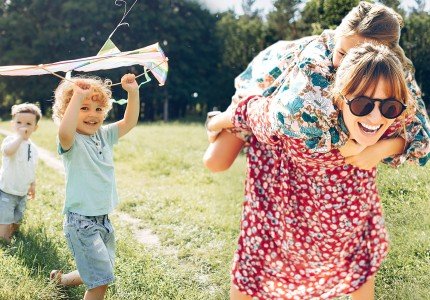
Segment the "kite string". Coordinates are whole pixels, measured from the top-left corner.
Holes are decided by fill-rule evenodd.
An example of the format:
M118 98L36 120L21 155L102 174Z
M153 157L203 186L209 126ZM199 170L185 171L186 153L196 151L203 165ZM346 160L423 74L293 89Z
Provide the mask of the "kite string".
M129 13L138 0L135 0L135 1L127 11L127 2L124 0L115 0L115 5L120 6L121 6L123 2L124 6L124 13L121 20L120 21L113 31L111 33L108 38L109 39L111 38L116 31L120 26L129 26L129 24L124 22L123 22L126 17Z
M146 79L146 82L150 81L150 78L148 81L148 78L147 71L151 71L153 70L162 64L168 61L167 56L164 60L152 67L153 68L147 69L148 68L144 67L144 72L140 74L135 77L136 79L144 75L145 75ZM44 67L43 64L36 66L55 76L63 80L70 82L74 84L74 81L69 79L54 72ZM117 82L119 83L110 84L110 86L115 86L121 84L121 82Z

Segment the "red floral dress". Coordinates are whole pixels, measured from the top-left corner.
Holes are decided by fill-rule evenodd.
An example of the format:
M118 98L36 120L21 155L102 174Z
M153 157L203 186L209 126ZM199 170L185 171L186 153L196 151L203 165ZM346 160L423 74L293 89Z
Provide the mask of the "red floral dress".
M329 85L333 79L332 52L334 44L332 32L326 31L322 35L291 42L279 42L260 53L242 74L236 78L236 92L232 102L239 103L233 122L237 130L242 130L249 145L247 156L247 176L245 186L245 198L238 247L235 253L232 274L232 282L241 292L259 299L328 299L355 291L373 274L377 271L388 251L388 240L376 184L376 169L365 171L346 164L338 150L348 139L348 133L331 100ZM423 165L429 160L430 134L429 121L413 77L408 77L408 85L418 104L416 115L406 121L406 132L398 129L403 128L403 122L395 122L385 134L385 138L405 134L407 145L404 153L384 160L395 167L408 159ZM258 97L244 99L252 94ZM249 135L251 128L254 135Z
M364 171L345 164L337 149L325 154L311 153L300 139L291 139L284 153L277 147L260 143L252 136L247 156L248 168L245 199L238 248L235 254L232 274L233 282L241 291L258 299L327 299L352 292L361 286L367 278L377 271L388 250L388 242L375 181L376 170Z

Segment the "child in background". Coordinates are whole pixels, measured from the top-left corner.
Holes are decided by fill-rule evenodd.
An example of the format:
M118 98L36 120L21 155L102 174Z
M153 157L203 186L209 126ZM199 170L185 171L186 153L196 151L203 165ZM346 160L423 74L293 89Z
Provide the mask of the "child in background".
M78 77L62 81L55 91L55 101L53 109L53 119L59 123L58 142L58 152L62 156L66 174L66 197L63 213L65 214L64 231L68 244L76 262L77 270L66 274L58 270L53 270L49 277L59 284L67 286L85 284L87 289L83 299L103 299L109 283L114 282L115 237L113 228L108 216L117 204L118 200L115 180L113 160L113 145L136 125L138 121L140 104L138 86L134 74L127 74L122 77L121 82L123 89L128 92L128 103L123 119L111 124L102 126L104 120L111 107L111 93L108 80L104 82L98 78L82 78Z
M9 243L12 235L19 228L19 224L23 217L26 205L27 197L34 200L35 194L35 171L37 162L38 154L35 144L31 142L30 137L33 132L37 130L39 121L41 117L41 111L36 105L27 103L17 105L13 105L11 110L12 116L12 126L15 133L6 137L3 141L1 146L2 158L2 165L0 171L0 238Z

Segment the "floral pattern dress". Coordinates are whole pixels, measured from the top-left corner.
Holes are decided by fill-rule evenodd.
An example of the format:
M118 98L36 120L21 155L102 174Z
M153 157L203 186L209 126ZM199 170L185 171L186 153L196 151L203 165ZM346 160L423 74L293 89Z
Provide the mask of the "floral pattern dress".
M233 98L233 102L240 102L234 120L235 125L244 133L249 145L247 155L248 170L245 186L245 198L239 239L232 270L232 280L239 290L258 299L327 299L352 292L357 289L373 274L377 271L388 251L388 239L376 185L376 169L365 171L346 164L337 149L348 140L348 133L339 114L331 103L327 89L334 72L331 62L331 55L333 47L333 32L327 31L320 36L307 38L292 42L280 42L263 51L236 80L237 93ZM407 120L405 137L408 142L405 153L385 160L395 167L408 159L424 165L429 157L430 133L427 116L420 95L413 78L409 76L408 81L410 88L420 105L414 117ZM395 122L386 132L385 138L403 134L401 122ZM251 128L256 136L248 134ZM258 97L249 97L253 93Z

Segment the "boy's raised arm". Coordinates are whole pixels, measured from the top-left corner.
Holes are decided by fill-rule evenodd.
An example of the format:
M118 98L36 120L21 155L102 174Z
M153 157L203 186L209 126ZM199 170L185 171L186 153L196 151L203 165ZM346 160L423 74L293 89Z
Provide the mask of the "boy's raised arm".
M19 129L18 130L18 135L16 135L14 139L8 143L3 145L2 150L3 155L10 156L14 155L18 149L21 143L25 138L24 139L26 132L25 134L26 129L25 128L21 128Z
M128 94L128 100L126 109L124 115L123 119L117 122L118 126L118 131L119 129L118 136L119 138L123 136L129 132L132 128L136 126L138 121L140 108L140 104L139 89L138 85L135 79L135 74L127 74L122 77L121 82L123 88Z
M73 89L73 95L61 121L59 128L59 133L58 133L60 145L63 150L69 150L73 145L78 122L78 115L83 101L89 94L91 90L91 85L79 80L75 82Z

